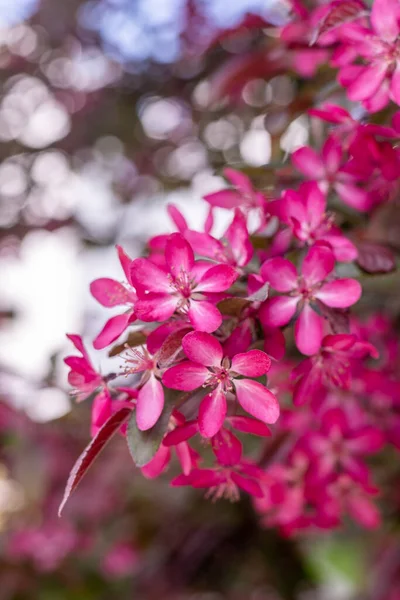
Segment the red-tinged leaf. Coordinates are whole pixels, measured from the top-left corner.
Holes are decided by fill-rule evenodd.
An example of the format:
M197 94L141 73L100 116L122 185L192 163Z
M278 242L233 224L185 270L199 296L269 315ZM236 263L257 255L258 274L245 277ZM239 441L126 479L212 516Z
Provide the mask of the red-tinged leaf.
M394 254L391 249L383 245L368 241L364 241L357 244L358 252L357 264L366 272L371 274L388 273L396 269L396 262Z
M182 340L184 336L192 330L189 326L188 328L179 329L179 330L172 333L166 338L161 347L157 355L157 361L159 366L163 368L171 366L177 360L179 356L182 351Z
M104 424L90 443L85 449L76 462L69 476L62 501L59 508L58 515L60 516L69 498L87 471L104 447L121 426L128 418L132 411L129 407L124 407L111 416Z
M366 15L367 13L365 5L359 0L336 0L330 4L330 9L320 23L313 35L310 45L315 44L322 35L343 24L349 22Z
M348 334L350 331L350 326L349 313L348 309L341 309L333 308L329 307L317 299L312 302L312 307L317 313L328 321L331 328L333 334L337 334L344 333Z

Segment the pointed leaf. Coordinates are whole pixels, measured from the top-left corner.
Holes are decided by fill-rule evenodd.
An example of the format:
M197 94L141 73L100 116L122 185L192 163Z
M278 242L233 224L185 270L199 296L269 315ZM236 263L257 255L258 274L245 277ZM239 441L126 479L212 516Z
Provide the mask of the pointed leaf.
M396 264L395 257L391 249L383 245L372 242L363 241L357 245L358 251L358 257L356 261L359 266L366 272L371 274L388 273L396 269Z
M130 453L134 462L138 467L142 467L147 464L152 460L160 446L164 436L167 431L169 422L173 407L172 402L166 403L158 421L152 428L142 432L138 427L136 420L136 412L132 413L131 418L129 419L126 437L127 442Z
M76 488L88 469L111 438L119 429L122 424L127 420L132 410L130 407L124 407L111 416L98 431L96 435L77 460L69 476L62 501L59 508L58 515L60 516L70 496Z

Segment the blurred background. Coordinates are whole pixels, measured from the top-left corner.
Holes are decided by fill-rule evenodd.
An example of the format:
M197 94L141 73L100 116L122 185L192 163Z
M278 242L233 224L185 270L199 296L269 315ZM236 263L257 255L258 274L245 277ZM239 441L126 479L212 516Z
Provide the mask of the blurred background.
M274 164L308 140L308 121L304 114L310 94L310 73L289 77L274 49L273 25L285 24L290 6L283 0L0 0L0 284L0 600L84 600L118 598L196 600L347 600L358 598L376 600L374 582L397 574L398 557L384 537L375 547L371 533L352 530L294 541L281 539L275 531L261 529L247 498L237 504L206 502L198 491L170 489L166 480L146 481L135 469L122 441L116 438L81 485L61 520L56 515L69 470L89 439L89 406L75 405L69 394L63 357L72 351L64 333L82 333L96 366L107 371L110 361L106 351L92 353L90 342L111 314L90 297L88 283L99 276L122 278L114 244L121 243L131 257L140 256L149 235L174 230L164 207L171 201L181 208L192 227L202 227L208 209L201 196L225 185L221 175L224 165L247 170L259 187L268 192ZM227 219L217 211L215 234L222 232Z

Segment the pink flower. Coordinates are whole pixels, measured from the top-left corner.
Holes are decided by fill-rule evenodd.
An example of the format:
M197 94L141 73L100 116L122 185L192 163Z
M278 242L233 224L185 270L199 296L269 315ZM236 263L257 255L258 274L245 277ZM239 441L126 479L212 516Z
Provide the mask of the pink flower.
M124 542L119 542L109 549L106 555L104 556L101 567L102 571L109 577L114 577L118 578L132 575L132 574L136 568L139 559L137 551L133 548L131 544Z
M168 320L175 312L179 314L186 314L194 328L201 331L214 331L221 325L222 317L219 311L213 303L207 300L217 294L226 291L233 283L238 275L235 269L227 265L218 264L210 267L199 261L195 261L193 251L190 245L179 232L170 236L165 247L166 271L157 266L148 259L140 258L133 261L131 267L131 277L137 291L138 299L135 306L136 315L142 320L147 322Z
M263 229L266 223L268 215L266 197L260 192L254 189L250 179L244 174L231 168L224 168L224 174L234 187L233 189L225 189L212 193L208 194L203 198L213 207L217 207L229 209L241 209L247 217L251 212L257 214L258 223L257 230Z
M384 108L390 99L400 105L400 64L399 55L400 43L399 39L400 27L400 6L397 0L374 0L370 15L370 29L357 23L349 24L341 28L340 36L344 43L334 58L334 64L341 67L338 78L339 82L347 89L348 98L353 101L361 101L370 113ZM360 57L363 62L359 64Z
M338 140L332 136L327 139L322 149L321 156L313 149L307 146L301 147L292 154L292 164L309 179L317 181L322 191L326 194L332 187L345 204L362 211L369 210L371 203L367 192L356 185L359 178L346 165L342 166L342 148Z
M341 407L328 409L321 417L319 431L311 432L304 437L304 442L311 452L317 459L312 461L313 476L319 481L337 476L344 473L349 475L353 479L367 486L369 479L369 470L363 459L364 456L371 455L380 450L384 442L384 437L377 427L369 426L360 426L356 423L353 423Z
M368 342L359 341L355 335L343 334L328 335L323 338L319 352L315 355L298 364L292 371L292 379L297 380L293 395L293 401L298 406L303 404L317 396L321 391L322 386L343 388L348 390L352 377L352 370L356 359L360 360L369 355L377 359L378 353L374 346Z
M99 349L103 348L115 341L126 329L132 323L137 319L134 310L134 305L137 299L135 291L133 287L130 272L131 259L125 253L121 247L117 246L118 253L120 262L128 282L127 284L123 284L115 280L108 278L101 278L96 280L91 283L90 288L91 293L98 302L106 307L122 306L127 306L127 310L121 314L110 318L95 339L93 343L94 348Z
M208 233L202 233L188 229L185 233L185 237L189 242L195 252L201 256L207 257L216 261L230 265L237 268L246 266L250 261L253 255L253 246L252 246L244 215L239 209L236 209L234 219L223 235L221 240L218 240Z
M280 199L275 202L277 216L290 227L293 235L301 244L311 246L318 241L323 241L330 245L337 261L353 261L357 256L357 250L353 243L345 237L339 227L335 226L333 220L333 215L326 212L327 208L327 198L321 191L316 182L310 181L302 184L297 192L293 190L287 190Z
M171 486L184 486L189 485L195 488L208 488L207 496L216 499L225 498L234 501L239 500L239 488L251 495L257 497L262 497L262 491L258 481L263 477L263 471L255 464L242 458L242 444L229 430L223 430L214 436L212 442L212 448L217 460L217 466L212 469L202 469L196 468L191 471L189 475L182 474L172 480Z
M339 279L327 281L335 266L335 260L332 252L327 246L318 244L309 250L303 262L300 276L292 263L282 258L274 258L267 261L261 266L261 276L276 290L287 295L274 297L266 301L260 309L259 317L262 323L271 327L283 327L295 316L296 310L299 314L295 327L295 340L298 348L304 355L311 355L316 353L320 347L323 335L323 319L315 311L317 300L329 307L336 308L346 308L357 302L361 295L361 287L358 281L351 279Z
M75 388L73 392L76 396L78 401L83 401L100 387L104 385L103 377L94 369L88 354L83 344L82 338L77 335L68 334L67 336L77 349L82 355L81 357L77 356L68 356L63 360L70 368L68 375L68 383Z
M279 417L279 407L276 397L265 387L260 383L247 378L239 379L240 375L251 377L259 377L263 375L269 370L271 361L264 352L257 350L235 355L231 360L223 356L223 351L219 342L211 335L201 332L192 332L185 336L182 343L185 353L189 359L167 370L164 374L162 379L165 386L174 389L186 391L192 391L201 386L213 388L202 401L199 410L199 427L201 434L205 437L212 437L221 429L227 410L227 393L234 393L243 409L258 419L266 423L274 423Z

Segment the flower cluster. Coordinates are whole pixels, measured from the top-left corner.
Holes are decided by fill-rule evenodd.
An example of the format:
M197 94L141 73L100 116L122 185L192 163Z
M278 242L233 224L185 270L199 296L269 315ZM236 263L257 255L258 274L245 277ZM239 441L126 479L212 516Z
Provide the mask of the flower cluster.
M149 239L147 257L131 260L119 246L118 251L126 282L100 278L91 284L92 295L106 307L124 306L123 313L111 318L93 342L96 349L111 345L130 326L134 327L122 353L126 363L121 373L102 376L94 368L79 336L68 336L82 356L65 359L71 370L68 381L76 388L79 401L91 395L93 440L72 471L64 503L107 440L118 431L126 437L131 456L146 478L156 478L169 469L172 485L206 489L208 497L238 499L240 490L252 496L263 523L289 534L312 527L331 528L339 525L347 513L366 528L378 526L380 515L375 498L378 492L369 458L390 445L400 448L400 412L399 345L392 333L390 321L379 315L364 315L361 275L395 270L395 260L383 242L366 236L367 217L383 203L389 202L398 190L400 121L395 104L400 104L400 3L396 0L375 0L371 12L359 0L335 1L308 11L295 1L292 22L279 30L281 48L287 48L290 67L303 76L312 76L319 63L330 61L351 102L362 102L363 119L359 121L360 107L327 102L308 111L321 130L330 124L321 148L302 147L293 152L288 169L295 184L288 189L277 176L274 197L257 189L247 175L228 167L224 172L229 186L204 196L210 212L202 231L192 230L176 206L168 209L178 232ZM215 208L230 212L231 223L220 240L212 234ZM389 124L368 117L392 102Z

